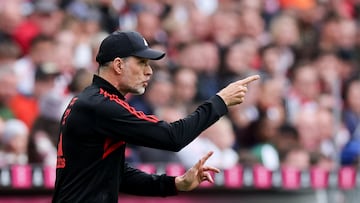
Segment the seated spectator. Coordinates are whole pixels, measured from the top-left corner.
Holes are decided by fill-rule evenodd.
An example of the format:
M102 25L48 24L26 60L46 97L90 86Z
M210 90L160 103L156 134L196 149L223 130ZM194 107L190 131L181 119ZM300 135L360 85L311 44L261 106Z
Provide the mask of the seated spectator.
M64 95L52 91L45 93L39 100L39 114L36 118L30 132L28 148L29 163L38 163L48 165L54 165L56 162L57 152L56 147L58 135L59 122L67 104L69 103L73 96L79 93L83 89L91 83L92 75L87 69L77 69L77 70L70 83L68 86L68 94Z
M173 96L171 102L172 102L174 106L188 112L192 112L194 105L195 97L197 93L197 89L198 77L195 71L191 69L183 68L179 68L175 73L173 77Z
M320 151L325 157L334 162L336 162L339 154L341 150L348 141L350 137L349 133L339 118L339 122L338 123L337 118L334 117L334 113L327 109L319 109L316 114L317 118L317 122L321 139L320 147Z
M296 128L290 124L285 123L278 128L275 136L272 142L279 154L280 161L282 161L286 155L286 153L292 149L292 148L296 148L299 144L299 136L298 132Z
M31 128L36 118L39 114L39 102L40 98L48 92L54 89L56 77L60 74L56 64L50 63L44 63L39 65L36 69L35 74L35 80L33 94L29 95L18 94L12 98L10 105L11 110L14 112L15 117L23 121L27 124L29 128Z
M48 165L55 165L57 156L57 148L58 132L59 124L62 114L66 107L68 101L61 95L50 92L42 97L39 102L39 106L40 110L39 115L35 120L30 132L28 145L27 147L27 151L29 158L29 163L43 164Z
M243 127L243 131L240 131L237 135L237 145L241 147L250 148L257 144L271 141L273 137L276 133L276 129L285 122L285 108L283 102L283 93L284 91L281 82L275 79L268 79L261 82L257 90L260 92L252 92L242 106L242 107L229 108L229 113L237 128ZM253 103L248 104L248 99L253 101ZM255 86L251 86L251 91L253 91Z
M289 122L294 122L295 117L301 112L303 108L315 110L318 106L317 100L319 97L321 92L320 85L320 80L318 72L316 69L316 67L310 64L300 64L291 69L291 83L290 87L286 96L287 112L287 118Z
M306 108L302 108L299 112L295 119L295 121L294 125L299 133L299 142L301 147L302 147L309 152L315 152L319 150L320 150L321 141L320 130L317 121L318 121L316 111L312 109Z
M278 124L272 120L267 116L262 115L259 119L251 124L247 130L246 137L252 137L252 145L250 145L248 149L249 149L252 155L256 158L258 163L260 163L270 170L278 170L280 163L279 159L279 155L277 151L272 142L275 137L277 132Z
M333 158L332 160L332 157L327 156L324 154L320 152L314 152L310 153L310 163L311 167L315 167L320 168L326 171L332 171L337 168L336 167L337 164Z
M28 164L28 157L26 151L27 141L28 143L29 129L25 123L20 120L16 119L10 119L5 122L4 125L2 134L1 138L1 142L3 146L0 152L0 167L1 167L13 164Z
M296 147L289 149L289 151L285 153L281 161L281 166L294 168L299 170L301 171L305 171L309 169L311 164L310 161L310 155L308 151L306 151L303 147L297 146L299 147Z
M15 73L10 65L2 65L0 68L0 118L4 120L14 118L14 113L12 109L10 107L10 102L12 98L16 96L17 92L16 87L17 83L17 79Z
M346 166L354 166L358 168L360 167L360 141L355 139L350 141L344 146L344 147L341 152L340 157L341 165Z
M11 64L15 62L16 60L20 55L20 49L18 46L10 36L3 34L0 31L0 65L7 64Z
M191 143L179 152L177 152L182 164L187 168L190 167L198 161L197 157L207 151L214 151L213 155L208 161L209 164L220 169L224 169L232 167L238 163L239 159L237 152L231 147L234 145L235 139L235 135L230 121L227 117L223 117L213 125L207 129L197 138ZM189 153L191 155L189 158Z
M352 139L360 139L360 90L359 92L360 86L360 75L358 74L357 74L346 82L343 94L344 94L344 105L343 120L346 127L350 133Z

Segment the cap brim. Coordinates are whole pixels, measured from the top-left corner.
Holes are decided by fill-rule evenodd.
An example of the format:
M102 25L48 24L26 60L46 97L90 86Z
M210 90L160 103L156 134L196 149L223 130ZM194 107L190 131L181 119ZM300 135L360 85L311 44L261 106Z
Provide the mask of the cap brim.
M165 53L161 51L158 51L153 49L147 48L149 49L145 49L137 52L131 55L135 56L148 59L154 60L158 60L164 57L165 55Z

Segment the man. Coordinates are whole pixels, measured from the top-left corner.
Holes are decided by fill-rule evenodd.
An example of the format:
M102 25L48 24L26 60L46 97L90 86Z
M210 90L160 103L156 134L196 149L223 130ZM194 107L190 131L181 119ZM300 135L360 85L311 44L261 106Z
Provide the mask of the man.
M259 78L259 76L253 76L233 83L219 92L218 94L199 106L195 112L185 118L172 123L159 120L154 116L137 111L126 102L124 97L127 93L138 94L143 94L153 71L149 65L149 60L159 60L166 54L149 48L146 41L138 32L129 32L115 32L104 39L100 46L96 59L99 64L98 75L94 75L92 84L77 96L72 99L62 118L59 136L56 181L53 202L118 202L118 191L136 195L157 196L163 196L176 195L178 191L188 191L194 189L203 181L213 182L209 172L219 172L218 168L203 166L207 159L211 156L212 152L208 153L194 166L181 176L173 177L162 175L152 175L144 173L127 165L124 160L125 143L173 151L179 151L193 140L205 129L215 122L227 112L227 106L238 104L243 102L248 83Z

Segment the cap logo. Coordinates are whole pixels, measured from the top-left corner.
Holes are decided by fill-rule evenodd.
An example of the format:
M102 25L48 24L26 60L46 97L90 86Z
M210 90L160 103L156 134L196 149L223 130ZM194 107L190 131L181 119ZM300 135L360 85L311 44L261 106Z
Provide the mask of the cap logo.
M148 46L148 44L146 40L145 39L144 37L143 39L145 47L146 46Z

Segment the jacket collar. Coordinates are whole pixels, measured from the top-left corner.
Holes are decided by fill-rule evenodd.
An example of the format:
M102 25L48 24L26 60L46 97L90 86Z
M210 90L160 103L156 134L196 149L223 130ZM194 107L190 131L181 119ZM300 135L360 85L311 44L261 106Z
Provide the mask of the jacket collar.
M123 96L111 83L108 82L108 81L97 75L95 75L93 76L92 85L94 86L98 86L96 87L101 88L103 89L111 94L113 94L117 95L120 99L125 100L124 94Z

